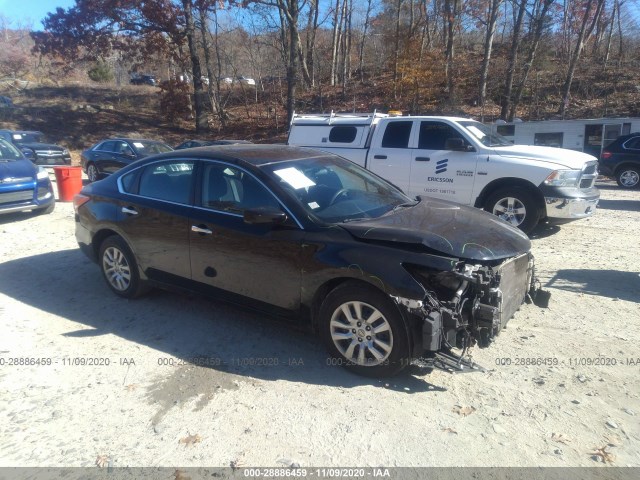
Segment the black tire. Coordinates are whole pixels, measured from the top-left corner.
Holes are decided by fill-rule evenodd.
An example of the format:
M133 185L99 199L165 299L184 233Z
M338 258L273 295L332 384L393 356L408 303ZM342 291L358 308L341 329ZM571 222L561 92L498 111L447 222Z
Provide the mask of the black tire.
M388 297L374 288L355 282L347 282L337 287L326 296L319 310L319 325L320 335L332 359L331 365L340 365L359 375L374 377L382 377L395 375L410 364L410 351L407 329L398 309ZM347 319L343 307L349 311L352 322ZM359 318L355 304L361 305ZM380 313L380 319L375 315Z
M89 182L93 183L94 182L99 180L100 179L100 175L98 170L95 164L90 162L87 166L87 175Z
M640 188L640 167L636 166L625 166L616 171L616 180L618 185L622 188L631 190Z
M484 204L484 208L487 212L492 213L502 218L526 233L530 233L537 225L540 219L541 214L533 196L527 189L516 187L507 187L496 190L488 196ZM508 211L508 205L513 205L513 211ZM500 215L501 208L505 208L504 214Z
M137 263L133 254L127 244L121 237L114 235L105 239L100 246L99 263L101 270L109 288L116 294L125 298L135 298L141 296L149 290L148 286L141 281Z
M56 204L55 201L48 206L44 208L39 209L35 211L36 215L42 215L51 214L55 209Z

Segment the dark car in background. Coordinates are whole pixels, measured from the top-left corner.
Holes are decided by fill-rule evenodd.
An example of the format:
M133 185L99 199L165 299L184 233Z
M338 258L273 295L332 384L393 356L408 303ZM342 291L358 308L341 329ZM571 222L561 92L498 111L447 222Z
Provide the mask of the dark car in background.
M44 168L37 166L23 155L15 146L4 139L0 139L0 213L6 213L30 210L40 213L51 213L55 207L55 199L48 173Z
M69 150L61 146L47 142L43 133L39 131L0 130L0 137L16 146L25 156L37 165L46 166L67 165L71 165L71 156Z
M245 140L226 139L216 140L204 140L192 139L184 142L175 147L175 150L200 147L207 146L224 145L245 144L251 144L252 142Z
M360 374L376 376L392 375L407 366L413 358L424 356L452 359L452 368L460 367L471 346L488 347L530 293L534 293L534 269L528 236L492 214L474 208L426 197L412 199L378 176L349 161L329 153L297 147L266 145L243 145L180 150L143 159L104 180L85 187L74 199L77 240L82 251L99 264L109 289L124 299L143 295L149 286L176 287L214 296L291 320L319 333L331 354L330 365L343 365Z
M135 76L130 79L130 84L135 85L144 85L157 86L158 82L157 78L153 75L144 74L142 75Z
M154 140L125 138L111 138L99 142L81 153L81 165L89 180L93 182L113 173L127 165L147 156L161 153L170 152L173 148L162 142Z
M602 151L599 161L599 172L603 175L615 178L619 186L626 189L636 189L640 188L640 132L636 132L618 137Z

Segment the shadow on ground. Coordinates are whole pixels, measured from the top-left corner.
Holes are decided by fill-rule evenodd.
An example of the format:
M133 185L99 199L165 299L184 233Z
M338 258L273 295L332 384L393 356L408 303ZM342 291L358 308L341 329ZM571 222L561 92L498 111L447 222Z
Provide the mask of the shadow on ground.
M97 266L88 260L79 250L74 249L43 254L0 263L0 292L21 302L87 326L64 334L68 338L98 337L113 334L135 343L148 346L158 352L157 359L170 357L187 361L194 358L208 360L197 363L216 371L210 373L218 377L224 373L272 381L279 380L349 388L364 385L371 385L408 393L444 390L422 379L426 372L417 367L392 379L369 379L352 374L341 367L333 366L317 336L293 328L280 321L238 307L196 296L190 296L157 290L138 300L126 300L115 296L107 287Z
M640 212L640 196L638 200L611 200L601 199L598 204L597 209L613 210L617 210L633 212Z
M560 270L545 284L548 287L573 292L612 298L617 298L623 300L640 303L640 273L623 271L607 270L567 269Z

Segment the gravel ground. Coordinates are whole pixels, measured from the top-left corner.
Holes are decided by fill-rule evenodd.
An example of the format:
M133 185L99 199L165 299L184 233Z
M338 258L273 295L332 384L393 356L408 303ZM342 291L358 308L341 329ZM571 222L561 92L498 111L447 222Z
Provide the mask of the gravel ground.
M595 217L556 228L539 229L532 242L543 286L553 293L548 310L525 304L491 348L474 352L474 359L489 371L456 375L436 371L428 374L416 367L391 380L364 379L330 365L318 339L250 312L203 298L156 291L134 302L119 299L109 291L98 270L76 247L72 205L59 202L53 215L11 214L0 218L0 466L185 466L401 466L604 466L640 466L640 243L640 192L622 192L610 182L601 183L602 202Z

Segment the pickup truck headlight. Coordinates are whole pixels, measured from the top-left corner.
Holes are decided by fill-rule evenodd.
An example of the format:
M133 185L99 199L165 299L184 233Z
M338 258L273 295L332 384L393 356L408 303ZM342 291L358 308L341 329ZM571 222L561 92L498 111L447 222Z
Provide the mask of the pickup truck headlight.
M40 167L38 169L37 175L37 179L40 180L47 179L49 178L49 174L48 173L44 168Z
M70 154L69 150L65 148L62 152L63 156L70 156Z
M545 179L544 183L549 186L566 187L572 187L577 186L581 174L581 170L555 170Z

